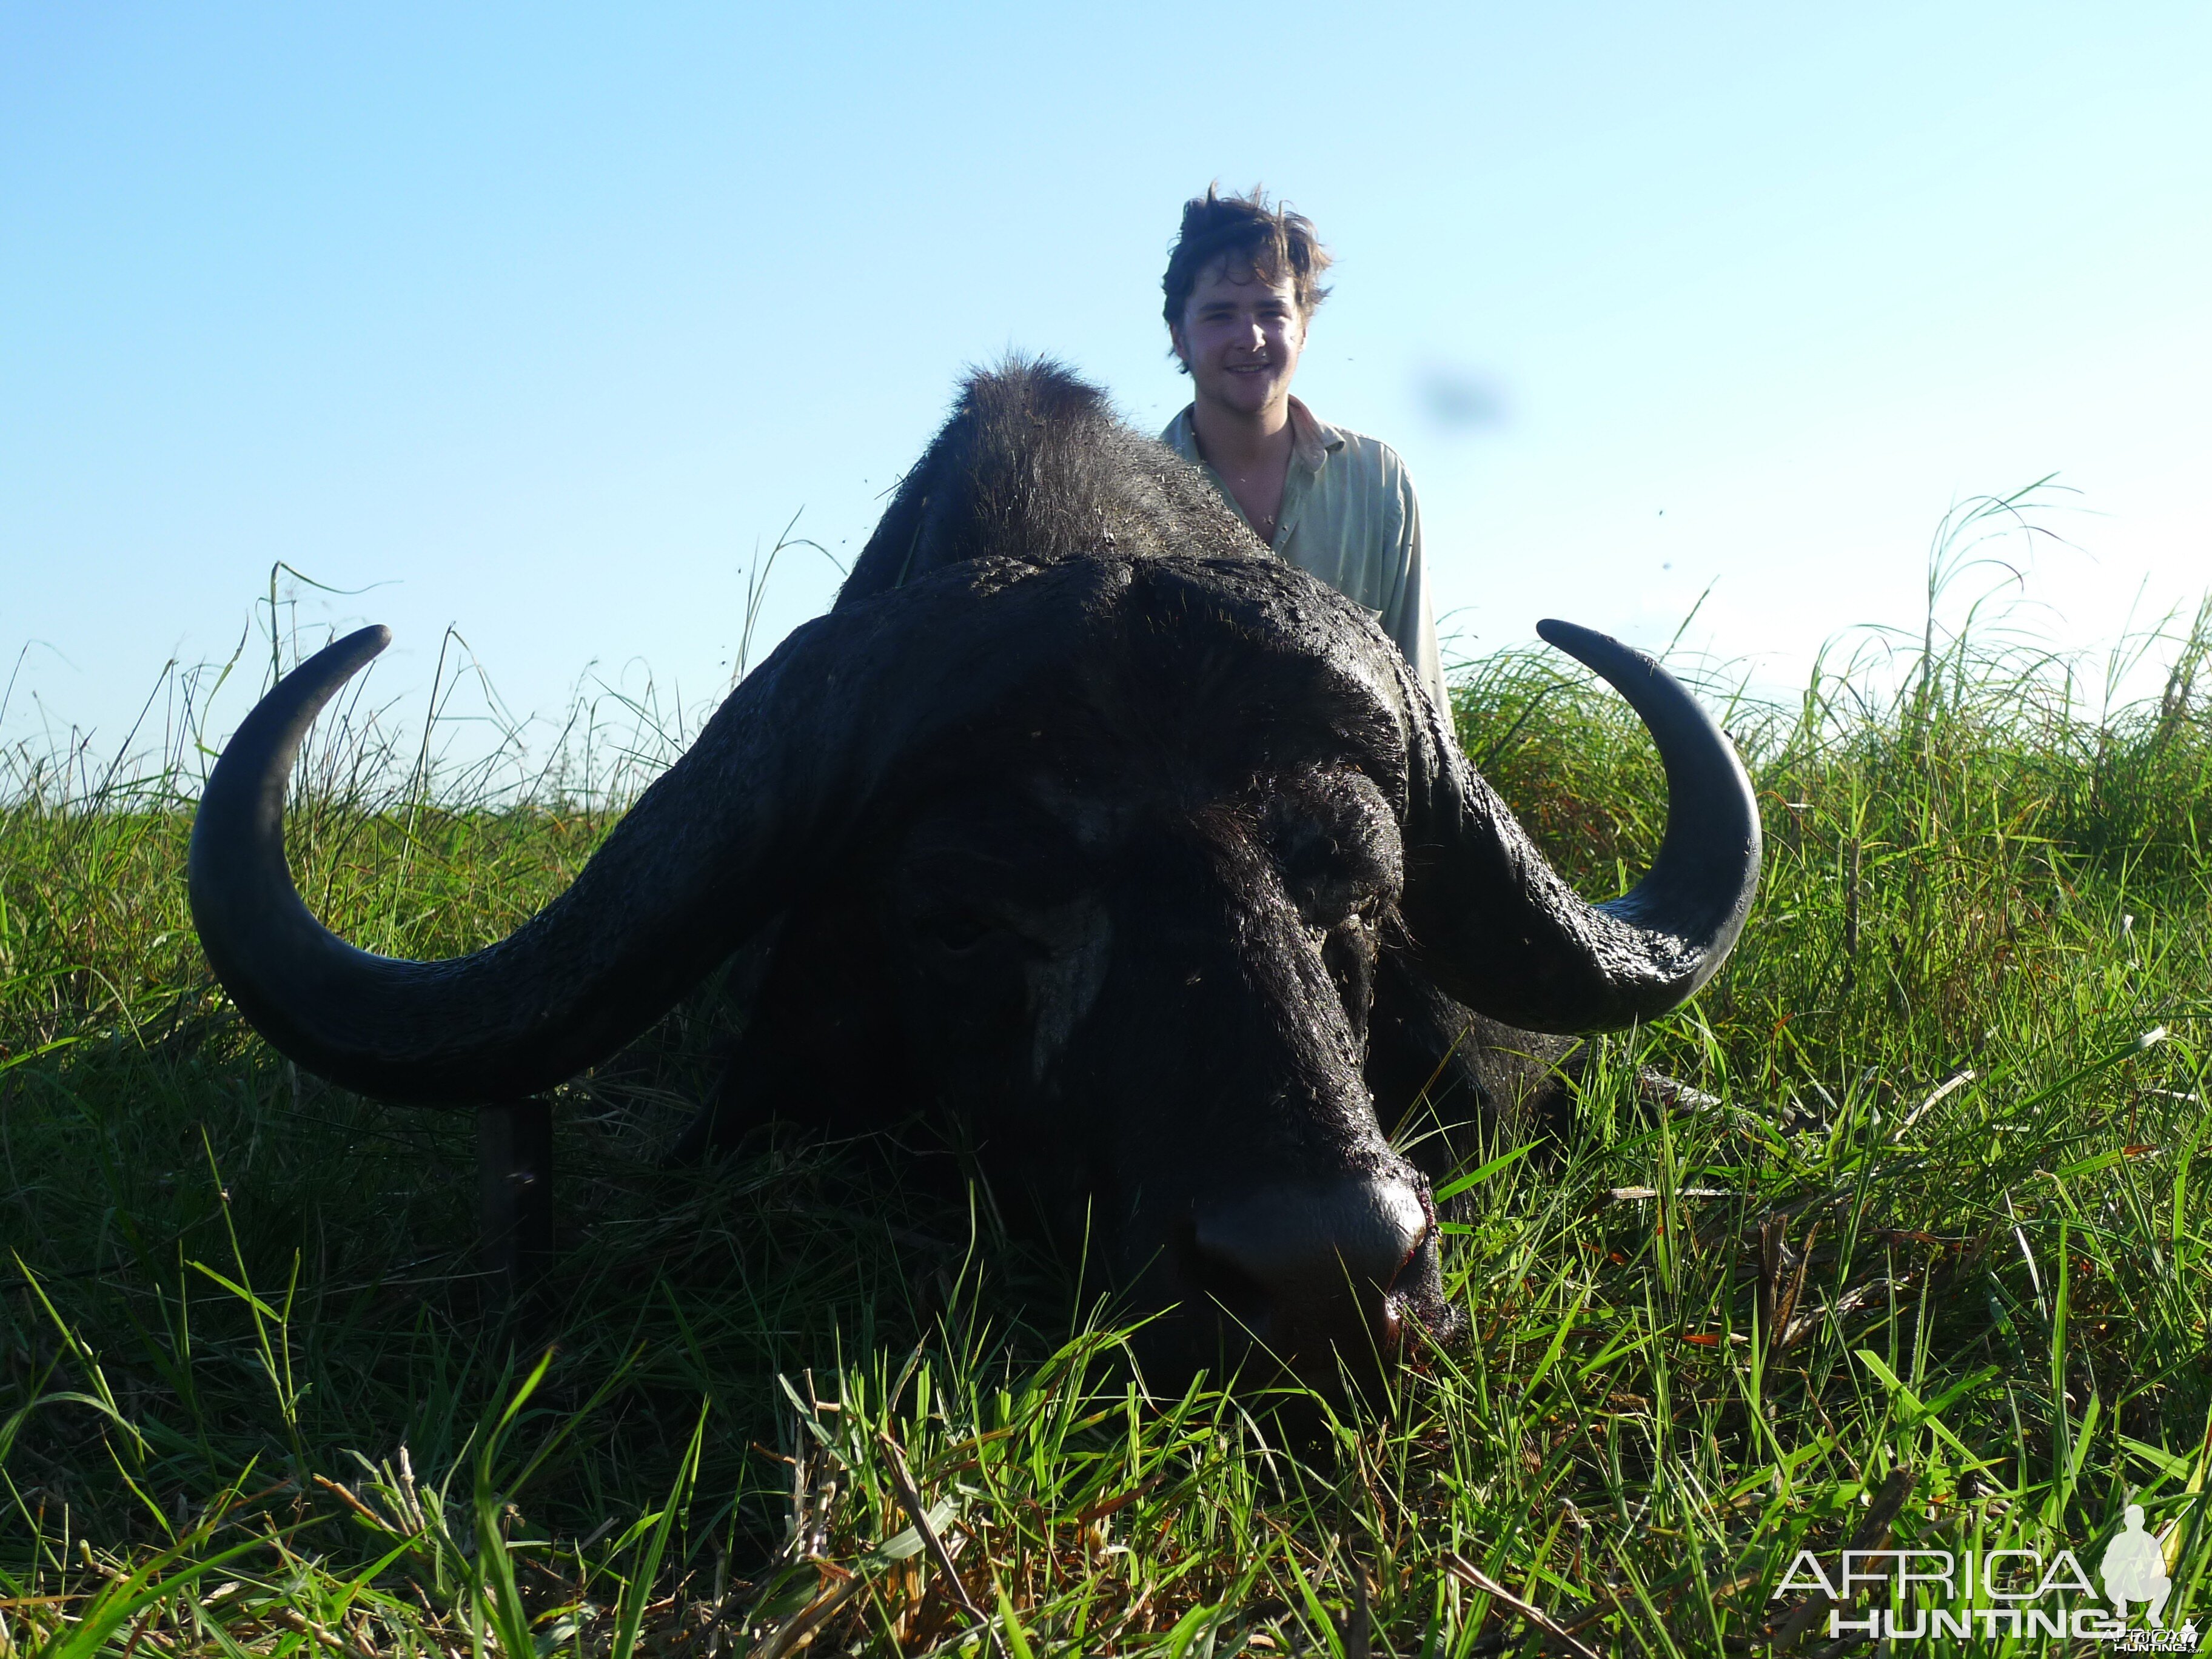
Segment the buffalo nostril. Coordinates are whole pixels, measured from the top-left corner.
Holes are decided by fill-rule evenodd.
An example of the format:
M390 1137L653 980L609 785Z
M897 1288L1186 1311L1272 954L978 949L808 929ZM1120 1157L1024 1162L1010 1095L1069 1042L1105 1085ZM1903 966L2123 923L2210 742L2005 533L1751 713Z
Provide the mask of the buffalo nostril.
M1415 1185L1401 1179L1380 1177L1276 1186L1200 1212L1194 1218L1194 1243L1200 1280L1231 1311L1270 1342L1299 1342L1310 1336L1342 1344L1359 1335L1387 1350L1395 1348L1402 1316L1392 1291L1429 1237L1429 1211Z

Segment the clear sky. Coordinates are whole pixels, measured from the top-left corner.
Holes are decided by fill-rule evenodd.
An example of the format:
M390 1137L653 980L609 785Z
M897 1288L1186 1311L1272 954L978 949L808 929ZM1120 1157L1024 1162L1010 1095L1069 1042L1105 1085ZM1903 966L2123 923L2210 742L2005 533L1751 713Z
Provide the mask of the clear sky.
M2058 473L2066 485L2031 585L2056 642L2092 646L2114 633L2140 587L2153 612L2212 588L2212 6L2181 4L1199 6L66 5L0 0L0 649L22 669L0 737L73 720L118 738L166 660L227 656L279 560L357 597L305 596L302 617L393 625L387 694L428 682L445 626L456 623L514 708L556 714L586 670L718 696L744 628L747 565L787 521L849 559L970 365L1015 349L1062 357L1154 429L1184 401L1158 319L1158 277L1182 198L1262 180L1316 220L1340 259L1297 386L1322 416L1392 441L1419 484L1437 593L1466 649L1519 642L1550 613L1661 645L1711 584L1692 637L1784 682L1849 623L1916 622L1929 532L1954 501ZM763 645L829 603L836 573L803 551L778 568L760 623Z

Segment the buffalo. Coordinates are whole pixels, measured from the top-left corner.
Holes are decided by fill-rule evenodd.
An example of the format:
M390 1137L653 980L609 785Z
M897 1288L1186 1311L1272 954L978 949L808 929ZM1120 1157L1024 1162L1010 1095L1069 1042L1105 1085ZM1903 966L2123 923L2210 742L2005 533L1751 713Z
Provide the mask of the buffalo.
M902 483L836 601L736 687L690 750L638 799L566 893L506 939L464 957L418 963L362 953L322 927L299 898L284 860L283 814L292 757L320 707L389 640L377 627L343 638L284 678L244 721L209 779L189 850L190 902L208 958L240 1009L279 1051L337 1085L389 1101L461 1104L523 1099L608 1060L748 942L765 968L725 1083L688 1136L693 1151L726 1142L766 1111L842 1130L918 1112L955 1123L994 1180L1025 1183L1050 1227L1084 1242L1146 1313L1142 1352L1168 1369L1240 1363L1265 1352L1310 1377L1392 1359L1416 1328L1449 1337L1431 1180L1507 1119L1556 1112L1562 1036L1646 1021L1681 1004L1718 969L1745 921L1759 871L1759 819L1746 775L1725 736L1655 662L1601 635L1554 622L1540 631L1615 685L1649 727L1667 772L1669 818L1656 862L1631 893L1593 906L1570 890L1460 751L1451 726L1366 611L1271 555L1183 463L1115 419L1101 393L1051 364L1017 362L971 378L950 419ZM1437 1130L1402 1152L1392 1141L1418 1098L1441 1109Z

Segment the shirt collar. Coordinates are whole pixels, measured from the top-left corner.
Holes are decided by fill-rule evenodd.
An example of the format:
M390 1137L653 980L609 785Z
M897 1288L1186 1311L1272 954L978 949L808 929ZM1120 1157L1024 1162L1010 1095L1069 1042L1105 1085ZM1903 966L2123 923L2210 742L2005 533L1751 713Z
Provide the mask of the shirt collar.
M1328 455L1345 447L1345 438L1337 429L1316 417L1301 400L1293 395L1289 400L1294 459L1306 471L1318 473L1322 468ZM1195 464L1202 460L1194 430L1194 404L1187 404L1172 425L1170 445L1182 458Z
M1316 417L1301 400L1292 395L1289 399L1294 459L1309 471L1320 471L1328 454L1344 448L1345 440L1336 429Z

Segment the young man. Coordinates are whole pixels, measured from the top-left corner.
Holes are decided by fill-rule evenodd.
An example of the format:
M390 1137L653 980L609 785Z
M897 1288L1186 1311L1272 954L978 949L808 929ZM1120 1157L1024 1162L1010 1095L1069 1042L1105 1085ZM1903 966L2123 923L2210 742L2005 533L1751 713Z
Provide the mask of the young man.
M1386 444L1320 422L1290 392L1312 311L1327 294L1318 279L1332 261L1306 217L1268 204L1263 192L1223 198L1212 189L1188 203L1163 283L1166 319L1175 355L1194 383L1194 400L1163 431L1162 441L1202 471L1247 525L1281 556L1374 611L1441 711L1449 713L1421 547L1418 501L1401 460Z

